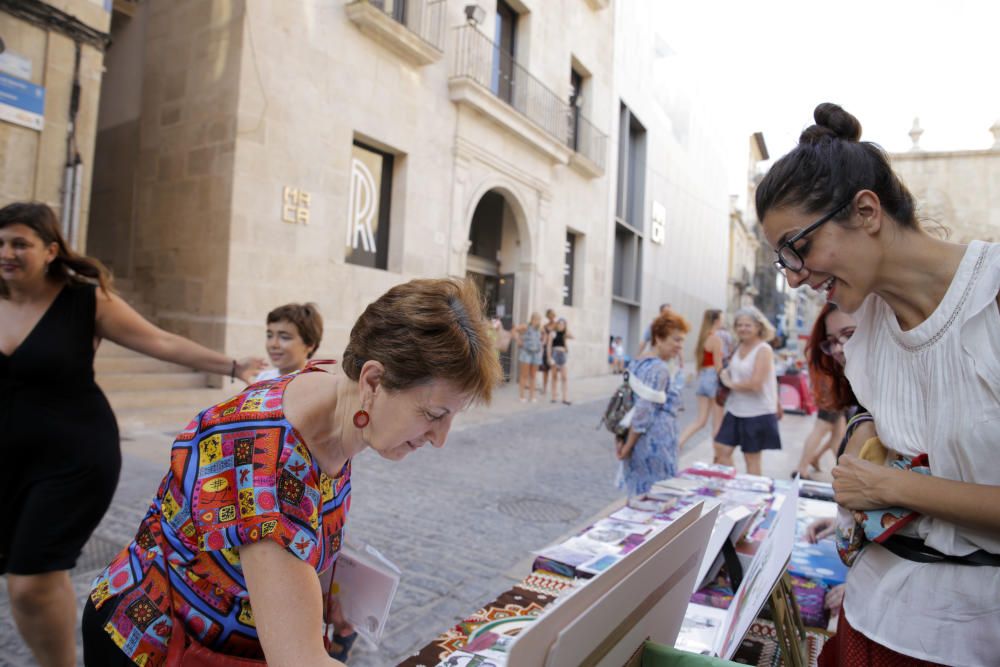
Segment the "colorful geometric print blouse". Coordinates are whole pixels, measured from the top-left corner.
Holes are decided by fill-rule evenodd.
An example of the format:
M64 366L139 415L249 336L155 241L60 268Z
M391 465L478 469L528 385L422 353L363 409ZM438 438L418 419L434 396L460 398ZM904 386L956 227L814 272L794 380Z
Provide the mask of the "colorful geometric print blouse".
M332 565L339 551L350 498L350 461L332 478L319 470L302 439L283 415L282 400L286 386L297 374L253 384L237 396L204 411L176 438L171 451L171 466L133 540L94 581L91 597L96 607L116 605L105 628L115 643L138 665L157 667L164 663L174 616L183 619L188 635L211 649L236 656L262 658L239 554L239 546L265 539L273 540L321 573ZM310 365L303 372L320 370Z

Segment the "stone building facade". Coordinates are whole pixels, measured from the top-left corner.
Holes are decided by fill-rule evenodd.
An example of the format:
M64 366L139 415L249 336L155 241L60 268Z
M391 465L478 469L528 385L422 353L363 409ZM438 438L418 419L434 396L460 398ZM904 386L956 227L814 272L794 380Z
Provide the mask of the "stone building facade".
M82 247L85 243L89 209L97 116L102 76L102 63L111 16L111 4L92 0L54 0L49 2L27 2L0 9L0 37L4 46L0 56L0 206L16 201L36 200L51 205L63 220L67 235ZM74 168L67 176L67 163Z
M910 152L891 154L893 168L914 195L918 203L918 216L929 229L942 228L947 229L949 239L962 244L973 240L1000 241L1000 119L990 129L994 136L993 146L978 150L943 151L925 151L919 148L919 137L922 132L917 122L911 133L915 146Z
M88 250L129 280L136 297L151 304L156 321L167 328L238 355L260 350L265 313L286 301L316 301L327 325L319 356L338 358L362 308L391 286L415 277L471 276L486 294L491 311L511 326L551 307L571 328L571 375L593 374L604 369L613 290L615 159L623 98L636 94L639 78L627 85L618 79L616 33L642 22L606 0L351 0L325 4L243 0L153 1L142 3L136 16L113 25L98 137L99 184L96 180ZM688 178L720 168L703 160L693 169L663 149L663 143L648 143L655 160L636 166L649 175L633 225L646 235L655 193L667 202L680 238L671 257L639 246L644 287L630 305L645 317L673 283L687 284L679 258L703 241L702 231L685 236L717 215L714 204L681 211L658 172L692 172ZM695 279L701 285L681 302L689 307L724 300L724 250L720 251L718 277L699 262ZM725 233L725 199L723 192L717 207L723 212L710 222Z

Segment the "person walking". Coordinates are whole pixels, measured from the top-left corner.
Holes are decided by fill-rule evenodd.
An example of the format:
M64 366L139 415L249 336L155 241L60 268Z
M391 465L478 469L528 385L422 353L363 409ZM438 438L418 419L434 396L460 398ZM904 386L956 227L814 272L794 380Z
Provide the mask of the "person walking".
M567 321L563 318L559 318L549 339L548 352L552 365L551 403L557 402L557 389L561 386L562 404L569 405L567 385L568 383L567 368L568 350L567 341L574 337L568 332Z
M526 401L526 392L532 403L536 402L536 375L543 356L541 316L536 312L532 312L528 324L523 324L515 328L515 334L519 347L519 398L522 403Z
M723 328L723 318L722 311L717 309L709 309L704 312L698 341L696 345L695 354L699 369L697 378L696 393L698 408L698 417L682 432L678 445L682 450L685 443L711 421L711 431L713 439L723 418L723 408L715 402L719 387L718 374L723 369L724 355L723 342L718 333Z
M63 238L53 209L41 203L12 203L0 209L0 426L4 464L0 473L0 575L5 573L12 614L19 632L39 664L45 667L75 666L76 600L69 573L110 504L118 479L121 457L117 423L108 401L94 379L93 357L102 338L149 356L200 370L250 381L264 362L251 357L237 360L160 329L143 318L112 290L109 272L95 259L74 253Z
M930 475L865 461L847 452L832 471L836 502L852 511L897 507L919 514L908 526L882 543L869 542L850 568L837 637L824 646L821 665L996 665L1000 651L1000 466L996 465L1000 425L1000 245L976 240L964 246L935 238L919 225L915 199L895 173L885 152L873 142L861 141L860 121L834 103L817 105L813 124L801 133L797 147L775 163L756 189L756 208L765 235L791 288L809 284L857 320L857 327L845 347L845 373L860 404L871 413L880 439L889 450L907 458L927 454Z
M233 664L234 658L265 660L272 665L342 666L344 662L330 657L324 644L323 620L332 621L339 638L350 630L328 605L331 592L321 590L320 577L335 566L350 505L352 464L357 455L367 449L389 461L399 461L425 445L442 448L456 415L471 402L488 402L503 373L492 346L478 291L471 280L415 280L394 287L366 308L352 328L339 370L321 368L334 362L313 361L302 371L253 385L235 397L202 411L174 441L168 470L135 538L95 579L83 616L84 660L87 667L162 666L171 652L210 652L199 664Z
M740 341L728 366L719 373L720 382L731 389L725 405L725 414L715 438L715 462L732 466L734 450L738 447L742 449L748 474L761 475L761 452L768 449L781 449L781 444L778 423L778 404L777 381L774 369L774 354L769 342L775 335L774 327L756 307L743 307L735 313L736 338Z
M683 386L683 375L678 371L672 378L669 362L682 352L689 325L683 317L669 310L656 318L652 325L652 345L647 353L631 363L628 370L630 384L639 383L631 423L624 439L615 440L615 453L620 462L618 486L627 491L630 501L636 500L648 491L655 482L673 477L676 473L678 454L677 408L680 404L680 393Z

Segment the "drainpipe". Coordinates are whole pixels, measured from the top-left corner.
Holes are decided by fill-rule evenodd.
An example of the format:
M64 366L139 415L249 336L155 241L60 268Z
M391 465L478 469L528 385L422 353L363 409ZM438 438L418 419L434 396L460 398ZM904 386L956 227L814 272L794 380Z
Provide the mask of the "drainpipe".
M74 70L68 115L66 146L66 162L64 168L62 222L62 230L69 245L75 248L78 241L82 183L82 159L79 153L76 141L76 120L79 109L81 89L80 83L81 45L77 40L74 44L75 50Z

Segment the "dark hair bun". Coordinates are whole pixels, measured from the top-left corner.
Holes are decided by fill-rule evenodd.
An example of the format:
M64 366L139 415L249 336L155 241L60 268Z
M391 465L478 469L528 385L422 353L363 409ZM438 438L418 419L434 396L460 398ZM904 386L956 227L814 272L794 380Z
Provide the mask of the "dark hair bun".
M855 142L860 140L862 129L860 122L856 118L838 105L831 103L821 103L815 108L814 113L815 124L805 129L800 136L799 143L812 144L820 143L824 139L840 139Z

